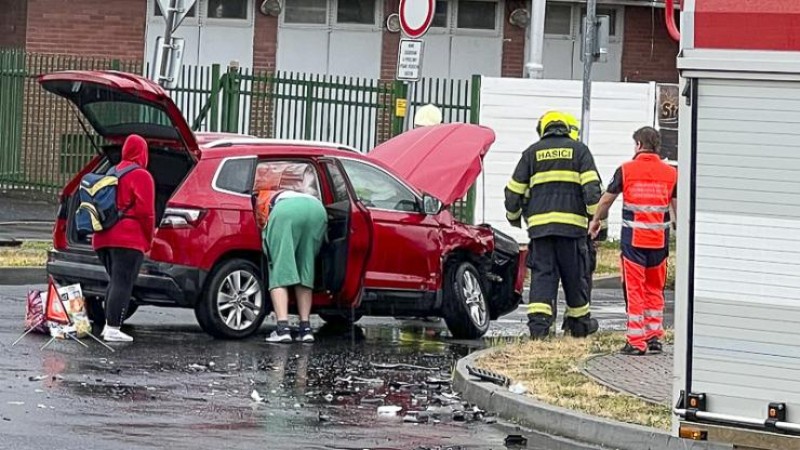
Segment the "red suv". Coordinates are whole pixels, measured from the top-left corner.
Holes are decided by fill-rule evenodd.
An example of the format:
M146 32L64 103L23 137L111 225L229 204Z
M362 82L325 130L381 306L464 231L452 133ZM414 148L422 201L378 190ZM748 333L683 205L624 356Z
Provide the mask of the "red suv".
M272 306L264 284L266 266L262 256L262 243L254 212L258 173L291 169L309 175L329 213L328 238L320 257L313 311L329 322L350 323L364 315L387 316L443 316L454 338L478 338L487 331L490 321L514 310L520 302L525 269L523 253L515 241L486 225L472 226L457 222L447 207L465 194L480 172L482 159L495 137L489 128L464 124L450 124L410 131L385 143L366 155L342 146L324 143L265 140L230 134L193 133L166 91L147 79L125 73L73 71L44 75L39 80L43 88L74 103L105 143L97 148L99 154L64 188L47 270L59 283L80 283L88 295L102 296L108 280L88 241L79 240L72 221L78 205L77 187L83 174L104 171L119 161L122 140L132 132L143 136L149 142L150 160L148 168L155 180L157 223L156 239L135 283L133 311L138 305L192 307L203 330L219 338L244 338L256 332Z

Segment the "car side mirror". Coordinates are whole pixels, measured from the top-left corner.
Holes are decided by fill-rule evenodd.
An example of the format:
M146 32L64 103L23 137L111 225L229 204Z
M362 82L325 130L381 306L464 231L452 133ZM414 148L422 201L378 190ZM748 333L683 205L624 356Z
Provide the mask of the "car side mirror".
M444 205L440 200L432 196L425 194L423 197L423 210L426 215L435 215L439 214L442 210Z

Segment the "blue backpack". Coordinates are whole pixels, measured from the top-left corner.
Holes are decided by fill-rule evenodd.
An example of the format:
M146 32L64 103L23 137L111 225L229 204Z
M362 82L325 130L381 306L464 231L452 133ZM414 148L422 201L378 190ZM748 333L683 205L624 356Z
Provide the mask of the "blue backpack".
M117 207L117 190L120 178L138 168L138 165L133 164L120 171L116 166L111 168L106 174L88 173L81 180L79 191L79 197L80 203L75 216L75 223L78 234L83 237L96 232L108 230L122 218L125 211L120 211Z

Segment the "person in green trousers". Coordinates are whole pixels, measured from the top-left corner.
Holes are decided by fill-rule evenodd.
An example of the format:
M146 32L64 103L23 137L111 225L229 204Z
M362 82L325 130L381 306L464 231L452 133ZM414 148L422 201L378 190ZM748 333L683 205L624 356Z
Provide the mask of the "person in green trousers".
M267 222L262 234L264 250L269 262L268 285L278 324L277 329L267 337L266 342L277 343L292 342L288 320L289 289L293 289L297 300L300 323L298 341L305 342L313 342L314 338L310 323L310 316L315 275L315 263L326 235L327 227L327 212L320 200L313 195L284 189L274 194L270 200L270 208Z

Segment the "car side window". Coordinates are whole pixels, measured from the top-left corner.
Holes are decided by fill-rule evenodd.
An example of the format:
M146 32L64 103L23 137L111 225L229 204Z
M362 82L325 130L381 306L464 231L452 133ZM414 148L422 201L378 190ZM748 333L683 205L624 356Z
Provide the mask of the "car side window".
M325 161L323 164L327 171L331 185L331 189L334 195L334 202L349 201L349 196L345 177L338 166L334 163Z
M314 167L311 163L298 161L288 161L272 160L259 162L255 172L255 179L252 186L252 191L266 191L289 190L306 193L321 198L317 173Z
M343 159L342 164L359 199L366 207L388 210L408 212L420 212L419 202L415 194L392 176L374 166L353 160Z
M239 194L249 194L251 187L249 180L252 175L253 166L255 163L255 158L242 158L238 159L230 159L224 162L217 175L214 188L221 190Z

